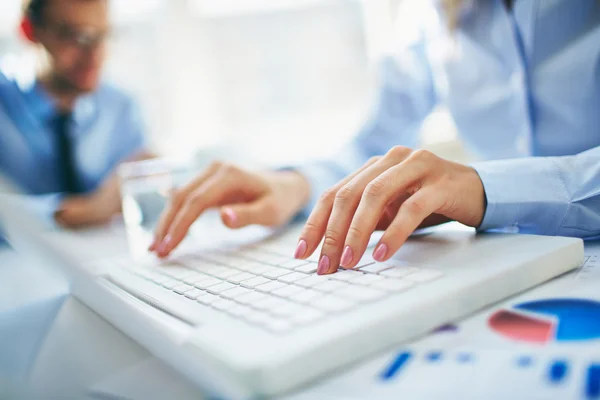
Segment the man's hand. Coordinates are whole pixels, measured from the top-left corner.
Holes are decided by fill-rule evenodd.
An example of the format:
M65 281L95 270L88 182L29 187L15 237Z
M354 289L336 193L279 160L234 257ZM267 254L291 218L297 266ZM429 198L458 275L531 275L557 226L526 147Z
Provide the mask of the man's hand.
M223 223L230 228L239 228L253 224L273 227L285 224L301 209L308 200L310 188L305 178L297 172L290 171L282 172L264 172L260 173L244 170L232 165L215 162L189 184L175 192L158 225L154 241L148 250L155 252L160 257L166 257L175 249L184 238L190 227L201 214L210 208L219 208Z
M55 219L59 225L69 228L79 228L83 227L107 224L121 209L121 202L118 177L114 176L104 183L97 191L87 195L75 196L65 199L61 205L60 210L56 212Z
M339 264L346 268L354 268L366 250L371 234L376 230L386 230L372 256L378 261L387 261L401 247L414 230L420 227L433 225L452 220L474 227L481 225L486 208L486 198L483 185L476 171L467 166L442 159L427 151L421 150L414 151L404 147L394 147L385 156L373 158L359 170L326 192L317 204L307 222L299 241L297 255L302 259L310 257L324 237L318 270L319 275L337 271Z

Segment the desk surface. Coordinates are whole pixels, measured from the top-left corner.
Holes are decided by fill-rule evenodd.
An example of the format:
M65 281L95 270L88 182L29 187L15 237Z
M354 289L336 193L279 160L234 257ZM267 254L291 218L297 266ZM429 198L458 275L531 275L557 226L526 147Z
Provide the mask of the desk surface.
M26 389L28 395L61 398L105 398L109 395L118 395L124 398L162 398L169 395L184 399L201 397L201 393L171 369L152 357L148 352L113 327L80 302L69 296L68 282L56 272L7 250L0 250L0 282L10 282L7 290L0 291L0 353L10 355L0 360L0 376L7 377L8 382L0 382L0 388L8 388L13 391ZM111 254L123 254L128 251L122 226L117 223L109 228L76 233L66 233L81 259L98 258L110 249ZM335 395L334 385L320 384L329 398L343 398ZM600 243L590 243L585 248L600 253ZM291 397L298 399L314 397L314 393L298 394ZM597 273L594 269L592 279L598 279ZM591 272L581 270L579 274ZM600 351L600 346L596 345L595 349Z

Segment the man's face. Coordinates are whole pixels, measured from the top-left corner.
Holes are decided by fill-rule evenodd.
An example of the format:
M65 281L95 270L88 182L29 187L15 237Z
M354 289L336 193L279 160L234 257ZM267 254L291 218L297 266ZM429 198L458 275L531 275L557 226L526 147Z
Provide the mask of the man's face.
M47 6L44 10L40 23L35 28L35 33L38 40L44 47L50 59L52 76L62 85L71 90L84 93L94 90L98 84L106 52L106 41L109 31L109 20L108 5L106 0L49 0Z

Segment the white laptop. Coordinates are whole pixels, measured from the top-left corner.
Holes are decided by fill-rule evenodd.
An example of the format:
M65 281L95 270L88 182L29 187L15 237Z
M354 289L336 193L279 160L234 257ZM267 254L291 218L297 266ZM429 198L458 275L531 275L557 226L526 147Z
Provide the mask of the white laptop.
M491 304L555 277L581 265L583 258L583 243L580 239L509 234L479 234L458 225L442 227L432 233L411 238L391 261L377 264L367 255L353 271L341 271L329 276L316 276L316 259L298 262L292 256L300 228L295 226L252 244L232 244L211 249L204 245L181 252L163 265L157 262L137 263L127 257L102 260L102 268L90 269L74 258L69 247L41 230L40 225L24 212L20 204L0 196L0 220L14 245L35 253L65 271L71 279L74 294L107 320L209 393L219 398L261 398L289 393L385 349L424 334L441 325L461 318Z

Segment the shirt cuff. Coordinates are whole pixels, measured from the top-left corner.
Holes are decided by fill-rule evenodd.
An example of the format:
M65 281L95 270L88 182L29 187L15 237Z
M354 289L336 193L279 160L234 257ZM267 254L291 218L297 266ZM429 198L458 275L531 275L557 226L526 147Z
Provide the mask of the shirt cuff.
M52 193L52 194L33 196L27 196L25 200L28 207L33 213L47 228L52 229L58 228L55 218L55 214L59 210L64 198L64 193Z
M491 161L472 164L483 184L487 200L487 208L479 230L487 230L499 228L513 227L522 232L550 235L556 235L569 210L570 198L561 176L560 171L553 158L526 158L522 159Z

